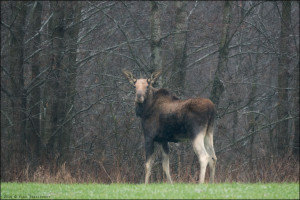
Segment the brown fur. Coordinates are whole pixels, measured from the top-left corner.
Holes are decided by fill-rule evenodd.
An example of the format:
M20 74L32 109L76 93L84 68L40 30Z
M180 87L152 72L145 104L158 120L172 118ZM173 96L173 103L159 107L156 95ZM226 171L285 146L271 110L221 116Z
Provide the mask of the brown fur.
M154 142L160 143L163 151L163 168L167 176L169 182L172 183L171 177L169 171L168 142L178 142L187 139L191 139L193 142L193 146L201 164L200 183L204 182L205 173L207 164L209 164L211 171L210 182L214 181L215 166L217 158L216 158L213 146L213 130L215 113L216 113L214 104L209 99L199 98L194 98L183 100L181 100L166 89L157 89L152 87L152 85L159 76L160 72L156 72L151 75L150 79L135 79L131 73L125 70L122 72L128 78L129 82L135 86L136 90L135 107L136 105L136 115L141 118L145 141L146 161L146 172L145 183L148 183L151 172L151 168L153 161L152 157L154 150Z
M165 89L156 89L151 86L145 98L145 102L141 103L136 103L136 115L141 118L143 124L147 123L150 124L156 124L157 127L153 127L150 129L158 129L154 133L144 130L144 132L147 132L147 136L150 137L156 141L164 142L177 142L181 139L193 139L197 133L194 133L194 127L196 123L199 126L206 124L214 119L215 113L215 108L213 103L208 99L196 98L181 100L177 97ZM149 127L146 125L142 125L144 126Z

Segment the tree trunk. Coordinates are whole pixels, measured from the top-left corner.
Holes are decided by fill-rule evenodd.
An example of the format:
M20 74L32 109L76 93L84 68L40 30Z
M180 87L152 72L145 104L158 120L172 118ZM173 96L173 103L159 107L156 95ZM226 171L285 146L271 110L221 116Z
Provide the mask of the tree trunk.
M72 4L64 2L50 2L53 15L49 25L49 30L52 34L51 36L52 44L50 53L51 65L45 86L43 106L44 107L43 142L47 147L47 156L53 171L69 160L69 147L72 130L71 120L73 116L75 88L76 68L76 59L77 43L79 30L80 12L80 2L73 2Z
M40 106L41 94L39 84L41 80L39 77L41 64L40 63L40 53L34 53L38 52L41 47L41 38L38 32L41 26L41 18L42 6L41 2L36 1L32 3L31 7L31 12L29 18L29 27L30 33L29 38L34 37L30 44L29 50L30 54L34 54L30 60L31 66L31 73L32 75L31 80L31 84L33 88L29 94L29 98L28 113L29 113L27 126L26 133L27 148L29 149L29 156L31 163L31 169L34 171L39 164L40 154L41 150L40 129Z
M291 1L282 1L282 11L281 22L280 45L279 47L280 55L278 59L279 64L278 65L278 75L277 79L278 83L278 98L277 115L279 121L289 116L288 95L288 90L284 88L288 88L288 82L289 74L288 72L290 60L288 56L289 56L289 36L291 32ZM277 149L279 155L285 155L288 151L289 139L290 137L288 131L288 120L285 120L278 124L277 133Z
M157 2L153 1L151 1L151 14L150 19L151 39L151 66L150 73L153 73L156 69L161 68L162 63L161 52L161 37L160 18L160 13L158 7Z
M50 5L53 15L49 23L49 31L51 43L50 54L49 53L50 61L50 67L44 89L43 104L43 110L44 124L42 136L43 144L46 145L47 151L47 157L48 163L52 170L55 169L57 162L60 157L58 139L60 134L62 134L60 127L61 123L64 118L62 110L59 106L61 102L65 97L65 94L62 90L63 86L59 82L60 78L63 74L62 67L62 61L65 49L64 44L64 34L65 30L64 23L64 16L65 2L61 2L51 1Z
M299 125L299 99L300 101L299 94L299 62L297 66L295 69L296 78L295 83L295 88L298 88L298 90L296 90L294 98L295 112L294 128L295 134L294 132L293 147L293 153L299 160L299 154L300 142Z
M154 72L155 70L162 69L162 65L161 48L161 36L160 17L160 13L157 2L153 1L151 1L150 21L151 37L151 53L150 68L149 72L150 74ZM161 85L160 82L162 81L158 80L158 84Z
M60 81L63 85L62 84L63 91L66 95L64 99L60 102L60 106L63 110L62 109L64 118L62 126L62 133L59 138L61 158L59 163L68 162L70 159L69 150L70 138L72 131L72 124L71 119L74 113L74 97L76 93L75 83L77 70L76 59L78 43L77 43L79 31L79 25L81 10L80 6L80 2L77 1L66 5L65 13L66 25L68 27L65 32L64 37L65 44L66 50L65 56L63 60L63 69L64 75L62 75Z
M254 116L258 114L252 113L250 113L247 118L248 124L248 133L252 133L251 137L250 138L250 151L249 160L250 168L253 172L253 156L254 152L253 152L255 148L254 149L255 130L257 127L257 121L258 116ZM250 93L249 96L249 109L250 111L254 111L255 110L254 105L255 104L251 103L255 98L257 90L257 85L258 76L257 78L258 68L257 70L258 62L258 58L257 60L258 54L256 57L256 62L252 65L249 66L253 67L254 73L254 78L253 83L254 83L251 87ZM250 180L251 182L255 181L251 175Z
M221 80L224 76L224 72L227 65L228 60L229 46L229 31L231 20L231 2L229 1L225 1L224 4L223 21L224 25L220 43L219 51L219 55L217 68L214 79L211 93L210 98L214 103L217 107L218 107L222 93L224 92L224 86Z
M172 90L172 91L176 92L179 96L184 94L185 83L186 69L185 70L186 64L186 51L187 33L186 33L188 26L187 20L188 14L187 9L186 11L187 2L183 1L176 1L175 4L176 9L175 24L174 46L175 55L174 60L170 82L170 86Z
M23 64L24 38L24 32L26 13L26 2L20 1L12 2L12 23L11 28L9 56L8 60L10 67L10 71L11 75L10 79L12 98L12 121L13 123L11 141L10 145L11 152L10 163L11 173L18 175L25 166L25 138L24 138L26 122L26 92L24 88L24 68Z

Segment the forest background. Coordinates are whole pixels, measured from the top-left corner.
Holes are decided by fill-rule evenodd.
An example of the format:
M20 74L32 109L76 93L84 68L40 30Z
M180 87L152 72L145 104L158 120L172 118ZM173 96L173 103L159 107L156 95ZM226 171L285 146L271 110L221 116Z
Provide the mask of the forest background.
M148 75L160 68L164 73L157 86L167 88L181 98L200 97L209 98L218 106L214 142L217 158L216 181L267 182L299 181L299 2L291 1L106 1L1 1L1 181L22 181L55 182L142 183L144 178L144 142L140 122L134 111L134 90L122 76L121 69L128 69L138 77ZM199 164L190 142L177 144L169 143L171 173L175 182L198 182ZM158 152L150 181L165 181Z

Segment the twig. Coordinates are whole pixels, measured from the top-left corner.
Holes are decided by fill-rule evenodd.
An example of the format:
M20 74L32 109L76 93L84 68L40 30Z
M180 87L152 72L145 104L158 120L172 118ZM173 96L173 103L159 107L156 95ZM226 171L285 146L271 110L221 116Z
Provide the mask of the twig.
M231 147L236 145L238 143L246 139L251 136L257 132L258 132L264 129L269 127L270 126L281 122L287 120L295 118L291 116L290 115L289 117L279 120L263 126L256 130L251 132L245 136L240 138L241 139L236 140L235 142L228 145L224 147L215 153L218 154Z

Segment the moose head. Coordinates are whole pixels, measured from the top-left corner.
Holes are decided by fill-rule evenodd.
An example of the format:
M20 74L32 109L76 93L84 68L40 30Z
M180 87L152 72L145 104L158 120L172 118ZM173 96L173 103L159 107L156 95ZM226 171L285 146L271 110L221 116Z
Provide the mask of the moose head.
M147 93L148 92L150 87L154 84L161 74L161 70L156 71L151 74L150 78L144 79L145 78L136 79L131 72L127 70L122 70L123 73L128 80L130 84L134 86L136 90L136 94L135 101L137 103L142 103L145 101Z

